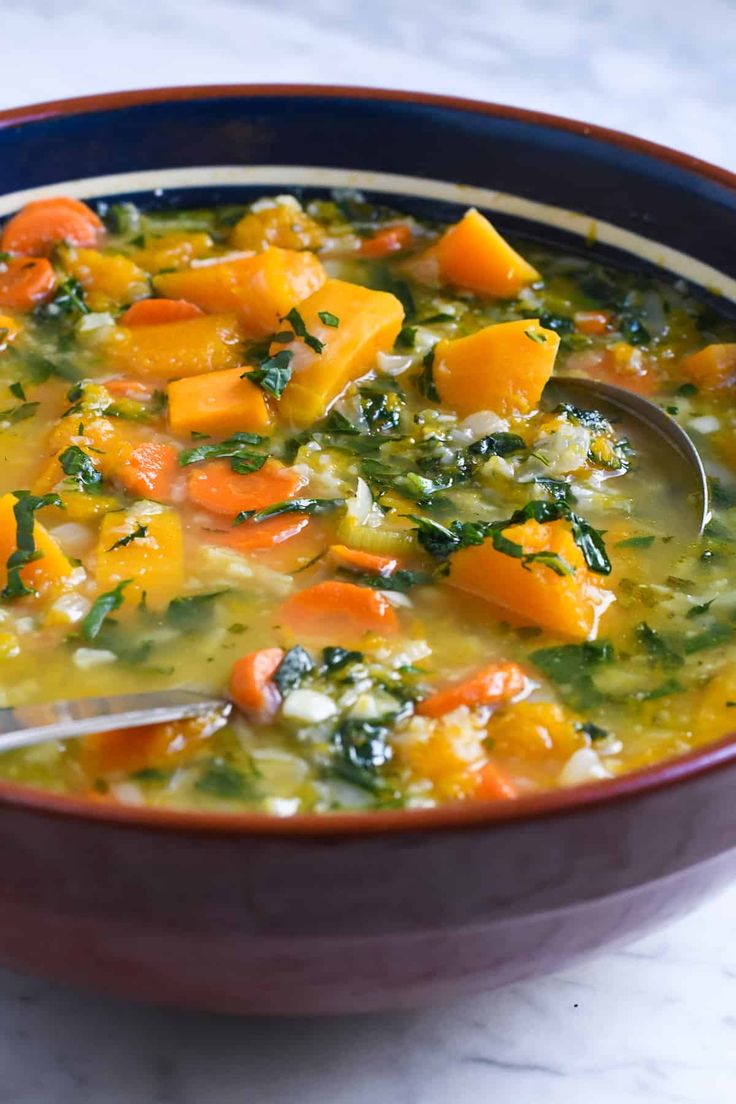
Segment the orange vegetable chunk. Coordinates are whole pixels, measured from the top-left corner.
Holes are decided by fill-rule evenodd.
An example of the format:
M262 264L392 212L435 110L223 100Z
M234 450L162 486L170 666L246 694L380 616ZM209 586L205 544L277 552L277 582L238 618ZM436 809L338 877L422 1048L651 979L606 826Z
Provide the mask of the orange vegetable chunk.
M477 773L477 785L472 795L475 800L514 800L518 795L517 787L504 771L494 761L488 761Z
M0 353L4 352L9 345L23 332L23 326L19 320L12 316L0 314Z
M296 425L309 425L324 415L349 383L363 376L373 365L377 354L391 349L402 325L404 311L400 301L390 293L377 291L332 278L300 305L299 311L308 333L324 344L322 352L317 353L300 339L286 345L272 344L272 355L285 348L293 353L291 364L293 375L280 402L280 412L286 420ZM320 317L320 313L333 315L339 319L338 327L328 325Z
M261 522L247 521L229 529L215 532L211 531L207 534L207 540L245 554L274 548L291 540L310 526L310 518L293 514L265 520Z
M171 500L173 481L179 469L177 448L167 443L150 441L134 447L115 473L117 480L131 496L154 500L160 502L167 502Z
M329 547L330 558L339 566L357 572L386 576L390 576L397 567L398 562L395 558L351 548L345 545L335 544Z
M47 256L58 243L65 242L73 246L94 247L102 236L104 228L100 219L88 206L79 200L63 197L59 197L29 202L5 224L0 240L0 250L13 253L21 253L34 256Z
M544 387L551 376L560 339L554 331L543 328L537 320L520 320L491 325L467 337L440 341L436 346L433 368L434 380L442 402L463 416L482 410L488 410L504 416L513 412L527 413L538 406Z
M263 391L248 379L242 379L243 368L237 367L170 382L168 389L168 416L172 432L184 434L193 430L209 434L226 436L237 431L263 433L271 424L271 416Z
M471 708L510 700L522 694L530 685L524 671L518 664L511 662L498 662L487 665L476 672L469 678L460 683L438 692L418 703L415 711L422 716L439 717L462 706Z
M234 367L240 362L240 346L242 335L235 315L212 315L178 322L130 327L118 326L104 345L109 365L114 370L147 378L156 378L166 380Z
M378 231L370 237L363 239L359 251L361 256L374 259L379 259L406 248L412 242L412 233L410 227L404 224L385 227Z
M481 296L512 298L524 287L540 278L540 274L514 250L498 232L487 218L474 209L470 209L459 222L448 229L430 251L437 259L442 282L471 291Z
M259 510L294 497L306 481L302 475L273 459L268 459L260 469L250 473L240 474L233 471L228 460L216 460L197 465L191 469L188 478L188 492L190 499L198 505L213 512L234 517L242 510Z
M173 299L186 299L209 313L236 312L246 336L254 338L264 337L278 329L280 320L289 310L318 289L327 277L321 263L312 253L271 247L263 252L249 256L203 264L179 272L162 274L154 278L154 286L159 293Z
M149 294L148 275L128 257L118 254L106 254L94 249L65 247L59 251L59 258L65 271L78 279L85 291L87 304L92 311L104 311L112 307L117 307Z
M398 620L392 606L383 594L373 589L358 586L350 582L327 581L302 590L285 601L280 608L281 623L298 637L307 637L332 640L340 643L357 641L368 632L384 636L395 635L399 630Z
M123 580L130 579L131 583L124 590L125 605L129 607L137 605L145 592L147 606L152 609L161 609L182 592L184 581L184 561L181 523L177 512L151 503L147 510L108 513L102 518L97 549L97 593L107 592ZM114 547L119 540L130 535L139 526L146 526L146 536L139 537L122 546Z
M56 287L56 277L50 262L44 258L12 257L0 266L0 308L22 311L28 311L50 297Z
M42 595L62 589L65 581L73 571L73 567L60 547L40 522L35 521L33 531L36 550L42 554L39 558L22 568L20 575L24 583ZM16 549L17 524L13 509L18 499L12 494L5 494L0 499L0 590L7 585L7 560Z
M239 709L257 721L264 722L272 718L280 703L280 693L272 678L285 654L280 647L262 649L243 656L233 665L229 683L229 696Z
M680 362L680 370L701 389L708 391L733 386L736 382L736 343L724 343L722 344L711 344L700 350L683 358Z
M81 757L82 765L88 777L94 779L108 775L128 774L146 769L166 769L194 755L204 746L218 725L212 714L199 717L93 734L81 740Z
M144 325L165 324L183 321L201 316L204 312L197 306L184 300L178 300L159 298L147 298L139 300L126 310L119 320L121 324L129 327Z
M600 618L614 599L613 593L587 568L582 553L574 541L567 524L561 520L543 524L532 519L504 530L504 537L523 548L526 553L546 551L556 553L575 571L572 575L558 575L550 568L538 562L523 566L522 561L496 550L489 538L479 545L462 549L451 556L448 583L452 586L486 600L501 610L508 611L523 624L540 626L556 636L582 641L595 638Z

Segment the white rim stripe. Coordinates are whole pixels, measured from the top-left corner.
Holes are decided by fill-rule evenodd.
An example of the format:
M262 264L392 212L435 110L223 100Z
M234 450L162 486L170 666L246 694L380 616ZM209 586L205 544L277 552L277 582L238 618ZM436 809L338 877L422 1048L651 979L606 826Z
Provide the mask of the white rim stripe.
M84 200L117 194L152 191L162 193L168 189L222 185L338 187L353 187L383 193L394 193L479 207L560 229L586 240L592 239L638 257L710 291L736 301L736 280L684 253L607 222L602 222L569 210L494 190L406 175L303 166L252 165L248 166L211 166L141 171L71 180L0 196L0 217L13 213L28 201L64 194Z

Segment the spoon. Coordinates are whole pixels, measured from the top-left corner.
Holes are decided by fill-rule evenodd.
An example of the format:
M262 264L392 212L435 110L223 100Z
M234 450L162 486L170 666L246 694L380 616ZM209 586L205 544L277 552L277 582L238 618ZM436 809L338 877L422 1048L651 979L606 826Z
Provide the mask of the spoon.
M30 746L50 740L81 737L90 734L202 716L211 713L219 714L224 724L232 705L225 699L183 690L165 690L155 692L66 700L0 709L0 753Z
M581 408L599 410L610 419L618 422L630 419L656 434L667 450L668 478L671 483L682 488L682 493L693 505L693 519L697 521L697 534L701 535L710 518L708 482L702 459L688 434L676 421L656 404L636 393L592 378L572 376L553 377L545 389L545 397L557 401L564 401Z

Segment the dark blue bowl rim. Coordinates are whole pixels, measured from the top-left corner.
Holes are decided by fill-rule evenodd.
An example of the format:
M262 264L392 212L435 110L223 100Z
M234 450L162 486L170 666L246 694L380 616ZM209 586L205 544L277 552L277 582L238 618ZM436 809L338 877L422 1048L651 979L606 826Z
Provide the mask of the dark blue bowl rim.
M677 757L609 780L527 796L514 801L464 802L425 809L298 815L283 818L264 813L208 813L113 805L57 794L0 780L0 803L44 815L103 822L123 828L223 836L345 837L418 832L468 830L561 815L579 815L591 807L639 800L652 792L691 781L720 770L736 767L736 733ZM679 151L623 132L543 112L458 97L356 86L265 84L227 84L133 90L44 102L0 111L0 129L81 114L157 104L229 98L310 98L365 99L377 102L401 102L440 107L539 126L601 141L676 166L736 192L736 173Z

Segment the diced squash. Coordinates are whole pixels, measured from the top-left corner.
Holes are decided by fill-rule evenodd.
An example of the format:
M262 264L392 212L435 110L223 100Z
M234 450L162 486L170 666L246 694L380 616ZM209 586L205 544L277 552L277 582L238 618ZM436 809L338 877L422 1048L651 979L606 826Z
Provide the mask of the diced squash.
M106 342L104 348L109 366L112 370L137 376L166 380L234 367L240 362L242 333L236 316L223 314L202 317L176 323L131 327L117 326Z
M736 384L736 343L725 343L723 344L711 344L700 350L683 358L680 362L680 371L702 390L716 390Z
M271 349L272 354L286 348L294 354L291 363L293 374L280 402L280 413L287 422L303 426L309 425L324 415L349 383L365 374L373 366L377 353L391 350L402 324L404 310L399 300L390 293L372 290L340 280L330 279L317 291L301 304L299 309L308 333L324 344L320 354L299 339L285 346L274 344ZM319 314L334 315L339 321L336 327L325 323Z
M493 715L487 726L487 732L494 752L505 758L514 757L524 761L544 760L548 758L567 758L579 748L585 746L587 738L575 720L575 716L558 703L539 701L525 701L508 705Z
M435 261L441 282L488 297L513 298L524 287L540 278L540 274L513 249L498 232L487 218L474 209L470 209L459 222L448 229L434 246L419 261L420 265L424 259Z
M42 554L38 559L25 566L20 573L24 583L43 595L63 589L65 580L72 574L73 567L57 543L49 534L40 522L35 521L33 533L36 550ZM0 499L0 589L7 585L7 560L16 549L17 526L14 511L17 500L13 494L5 494Z
M395 752L398 762L418 778L430 781L436 796L444 800L463 798L473 794L478 787L478 773L488 761L488 755L483 743L485 731L481 724L473 725L467 709L434 719L419 718L411 722L407 732L396 741Z
M106 254L93 249L63 247L59 252L59 257L64 270L75 277L85 290L87 305L94 311L103 311L147 296L150 292L148 275L127 257L120 254Z
M542 563L534 561L523 567L522 561L496 550L490 538L481 544L462 549L451 556L448 582L452 586L486 600L498 609L507 610L522 624L537 625L555 635L581 641L595 638L600 618L614 599L614 594L588 569L565 521L544 523L530 520L504 530L504 537L525 549L525 553L554 552L575 570L572 575L559 575Z
M120 500L114 496L96 493L90 494L83 491L71 490L59 490L59 495L63 504L63 510L58 511L58 520L60 524L66 521L89 521L112 511L119 510L121 505Z
M537 320L521 320L491 325L465 338L440 341L436 347L433 367L434 381L442 402L464 416L482 410L488 410L504 416L514 412L527 413L537 407L545 385L551 376L560 338L554 331L543 328Z
M184 582L184 564L181 522L176 511L152 504L149 512L138 507L133 515L128 511L108 514L102 519L97 550L97 593L105 593L125 579L133 580L124 590L125 605L137 606L145 592L147 606L152 609L161 609L182 590ZM146 526L147 534L119 547L113 547L120 539L130 535L139 526Z
M147 234L144 246L133 253L133 258L137 265L153 275L164 269L177 269L187 266L191 261L208 255L213 247L212 238L207 233L199 232L175 231L158 236Z
M170 502L172 498L172 490L175 478L179 470L177 449L168 443L153 441L146 441L132 447L123 464L118 464L114 473L116 479L131 496L154 500L158 502Z
M168 417L172 432L185 433L195 430L207 434L225 436L237 431L262 433L268 429L271 419L264 392L249 380L241 378L244 369L237 367L170 382L168 389Z
M109 775L128 774L147 769L165 769L191 757L203 748L209 738L218 726L211 716L205 716L172 722L166 722L90 735L81 741L81 763L88 777L92 780Z
M248 211L233 229L230 240L234 249L261 251L271 246L293 250L315 250L324 242L325 232L321 226L305 212L293 197L278 197L269 205L259 204L258 210Z
M22 323L17 319L9 315L0 314L0 353L4 352L10 344L12 344L22 331L23 329Z
M281 318L292 308L316 291L324 282L326 275L320 262L312 253L271 247L259 254L198 265L181 272L161 274L155 278L154 285L158 293L174 299L181 298L196 304L209 313L236 312L246 336L254 338L264 337L278 330Z

